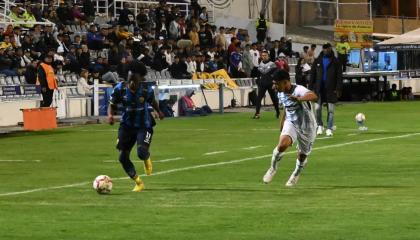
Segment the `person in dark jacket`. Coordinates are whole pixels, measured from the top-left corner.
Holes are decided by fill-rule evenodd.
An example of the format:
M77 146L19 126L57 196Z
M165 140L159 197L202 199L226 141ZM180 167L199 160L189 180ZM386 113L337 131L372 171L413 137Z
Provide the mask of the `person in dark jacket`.
M124 7L123 8L120 12L119 18L118 20L118 24L121 26L128 26L132 24L133 22L130 18L130 14L133 18L134 14L129 10L129 6L128 3L124 3Z
M332 136L333 134L335 102L337 103L342 91L342 71L341 64L335 56L331 44L323 44L323 51L315 61L311 70L311 76L309 84L309 88L315 92L319 97L318 101L315 105L316 116L318 125L317 134L320 135L323 133L324 127L322 119L322 104L326 103L328 108L328 121L326 133L327 136Z
M266 51L262 51L261 56L262 60L258 68L260 75L257 81L258 89L257 101L256 106L256 110L255 114L253 118L258 120L260 117L261 102L265 95L268 90L276 112L276 117L278 118L280 114L278 103L278 98L272 86L272 75L277 68L275 64L269 58L269 53Z
M187 79L193 77L187 71L187 67L188 67L184 60L179 57L180 56L175 56L174 58L174 62L169 68L170 72L172 77L176 79Z

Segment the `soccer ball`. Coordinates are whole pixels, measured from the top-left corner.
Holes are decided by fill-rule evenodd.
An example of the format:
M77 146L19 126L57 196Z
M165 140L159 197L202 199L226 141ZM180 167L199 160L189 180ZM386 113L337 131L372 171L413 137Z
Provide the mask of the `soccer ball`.
M112 180L109 176L105 175L98 175L93 182L93 188L100 194L106 194L111 192L112 188Z
M356 122L360 124L360 123L364 123L366 119L365 115L362 113L358 113L355 117Z

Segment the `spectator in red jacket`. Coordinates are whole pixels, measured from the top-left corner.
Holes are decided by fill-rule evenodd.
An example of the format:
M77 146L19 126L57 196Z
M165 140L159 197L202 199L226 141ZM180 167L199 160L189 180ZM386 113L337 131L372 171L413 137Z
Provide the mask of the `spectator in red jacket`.
M288 62L284 53L280 53L280 54L277 61L275 63L278 69L284 70L288 72L289 72L289 67Z

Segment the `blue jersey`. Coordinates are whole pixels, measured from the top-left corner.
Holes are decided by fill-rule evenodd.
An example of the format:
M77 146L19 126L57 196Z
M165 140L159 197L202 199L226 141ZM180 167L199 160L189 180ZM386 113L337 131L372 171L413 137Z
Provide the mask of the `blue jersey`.
M145 129L153 127L155 123L154 119L151 114L153 110L152 104L154 99L154 90L150 84L141 84L137 90L134 94L128 87L128 85L124 83L118 83L115 87L111 95L110 104L116 105L121 104L122 106L122 114L121 125L133 128L138 128Z

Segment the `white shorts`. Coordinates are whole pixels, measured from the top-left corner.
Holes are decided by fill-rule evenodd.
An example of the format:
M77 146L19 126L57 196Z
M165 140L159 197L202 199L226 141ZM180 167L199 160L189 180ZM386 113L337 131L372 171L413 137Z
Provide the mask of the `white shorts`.
M281 134L282 135L280 136L285 135L289 136L292 140L292 144L296 143L297 141L297 148L299 152L299 153L303 154L308 155L311 153L313 144L315 140L316 136L316 129L314 124L314 127L303 131L299 129L293 124L289 121L285 120Z

